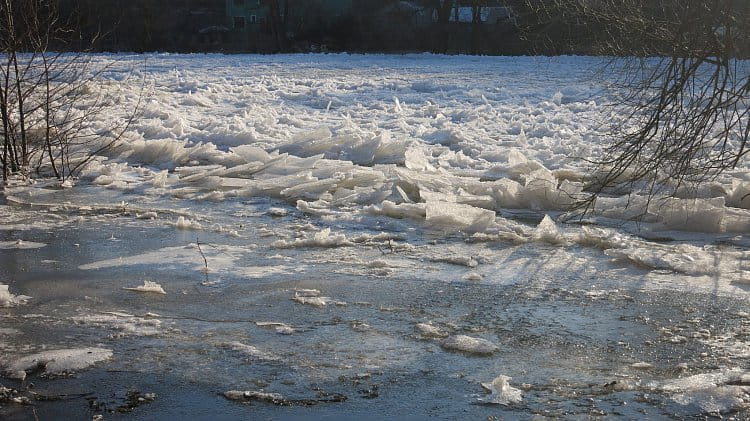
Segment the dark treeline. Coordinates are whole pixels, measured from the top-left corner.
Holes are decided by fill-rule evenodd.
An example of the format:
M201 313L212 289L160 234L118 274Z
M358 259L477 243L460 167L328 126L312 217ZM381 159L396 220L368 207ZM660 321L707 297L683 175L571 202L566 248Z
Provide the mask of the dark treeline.
M212 0L131 0L127 2L116 0L59 0L61 16L73 16L83 38L100 37L95 49L103 51L240 52L259 52L264 53L322 51L381 52L427 51L445 53L496 54L527 54L539 46L523 38L519 28L528 18L524 13L524 1L476 0L457 1L449 0Z
M439 53L508 55L523 54L546 54L660 55L674 41L656 36L673 26L684 25L684 16L676 16L671 10L685 2L681 0L404 0L158 0L42 0L57 3L61 20L83 40L96 39L95 51L234 52L258 52L262 53L319 51L392 52L426 51ZM725 3L732 4L731 18L746 16L749 2L744 0L701 0L703 16ZM707 26L701 33L711 34L718 30L709 18L689 23ZM638 11L638 20L627 20L621 16L629 7ZM748 56L748 43L744 41L735 49L739 55ZM28 0L5 0L12 2Z

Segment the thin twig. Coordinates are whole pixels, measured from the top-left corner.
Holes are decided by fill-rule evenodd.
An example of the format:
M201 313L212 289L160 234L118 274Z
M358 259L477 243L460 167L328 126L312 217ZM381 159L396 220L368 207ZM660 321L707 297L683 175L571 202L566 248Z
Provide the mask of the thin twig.
M207 283L209 282L208 273L209 269L208 268L208 264L207 259L201 247L201 244L198 237L196 239L196 243L199 251L204 261L204 271L206 280L204 281Z

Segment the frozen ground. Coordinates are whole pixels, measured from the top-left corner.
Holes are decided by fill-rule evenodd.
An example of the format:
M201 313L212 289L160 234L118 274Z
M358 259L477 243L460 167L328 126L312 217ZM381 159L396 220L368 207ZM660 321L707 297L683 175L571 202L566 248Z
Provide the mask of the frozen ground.
M31 397L38 415L65 413L77 418L121 410L145 419L224 413L230 418L373 417L413 414L414 418L563 417L611 416L665 418L721 413L740 418L749 416L750 313L747 241L750 177L744 167L713 183L682 192L675 198L654 201L638 224L628 220L644 211L639 197L607 197L587 220L564 224L558 216L581 193L580 180L588 169L583 158L598 155L610 116L594 73L597 61L585 58L492 58L417 56L161 56L119 57L106 82L92 88L133 106L142 94L142 113L123 143L87 168L75 187L62 189L50 182L8 187L0 215L0 353L5 385L19 393L0 391L2 416L34 419L30 407L8 402ZM100 115L102 126L125 115Z

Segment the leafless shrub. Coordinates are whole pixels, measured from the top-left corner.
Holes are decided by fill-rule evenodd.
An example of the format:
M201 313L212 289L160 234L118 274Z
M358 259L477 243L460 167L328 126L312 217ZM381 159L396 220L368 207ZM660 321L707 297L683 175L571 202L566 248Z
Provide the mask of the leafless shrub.
M109 110L114 102L109 96L96 89L96 85L112 64L97 64L90 54L97 39L82 40L72 23L74 17L62 18L58 13L56 0L0 0L0 109L2 153L0 157L3 180L7 180L11 174L53 176L62 180L74 176L97 154L111 147L122 137L135 116L135 109L127 117L104 128L93 125L95 117Z
M590 209L599 194L621 189L630 192L671 194L715 178L740 164L748 153L749 123L750 63L742 60L750 54L750 2L741 0L528 0L528 4L542 20L568 29L557 34L557 42L564 42L571 51L582 51L613 57L605 69L616 78L609 89L618 118L604 156L594 160L595 168L586 188L595 194L580 207L585 211Z

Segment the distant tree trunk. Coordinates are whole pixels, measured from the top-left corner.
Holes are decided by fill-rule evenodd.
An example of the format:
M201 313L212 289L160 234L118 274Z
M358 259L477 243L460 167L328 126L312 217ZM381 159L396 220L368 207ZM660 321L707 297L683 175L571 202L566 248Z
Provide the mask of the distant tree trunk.
M276 51L279 52L286 51L286 43L287 23L289 7L289 0L283 0L283 11L280 2L282 0L267 0L270 12L270 25L276 46Z
M472 17L471 40L471 50L472 54L479 54L481 50L482 26L481 28L482 22L481 18L483 5L487 2L484 0L472 0Z
M433 6L437 13L437 28L439 35L439 43L437 52L444 53L448 51L449 30L448 26L450 19L451 13L453 10L454 0L434 0Z

